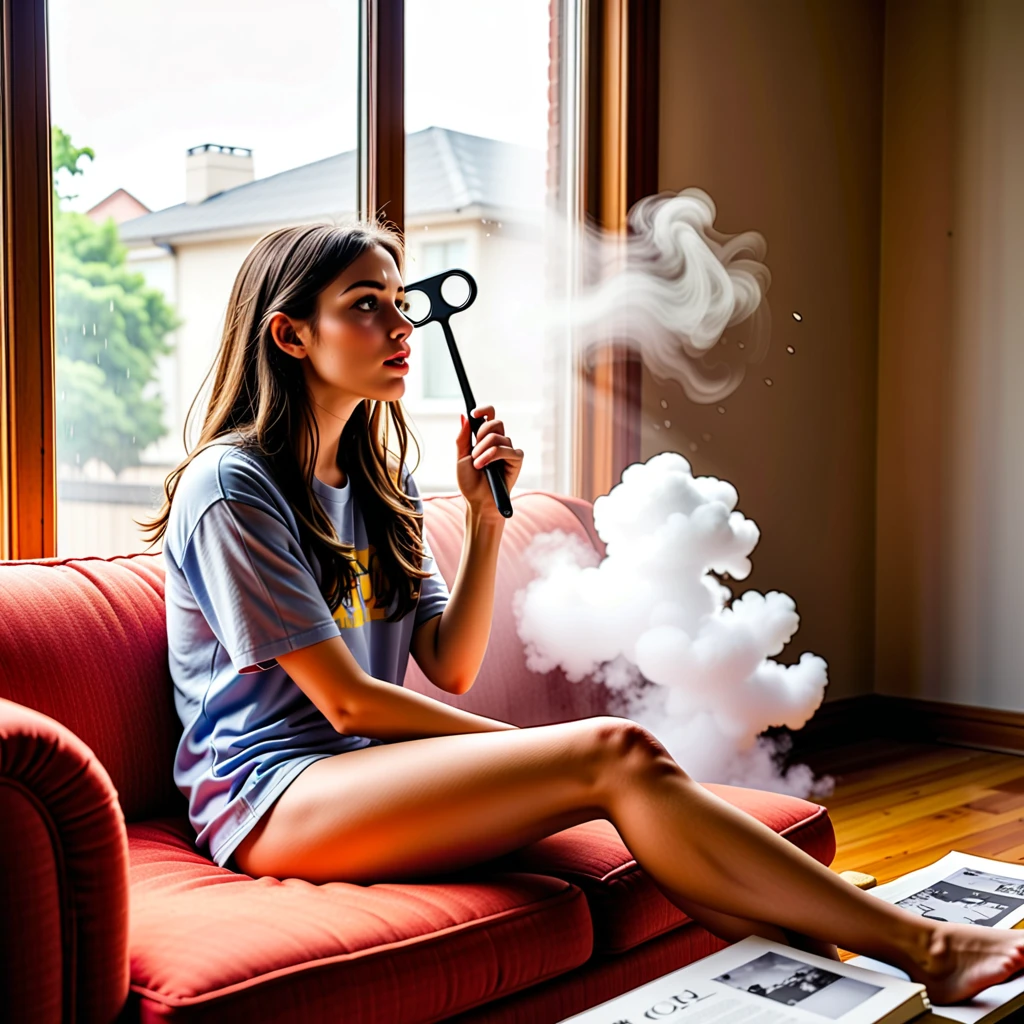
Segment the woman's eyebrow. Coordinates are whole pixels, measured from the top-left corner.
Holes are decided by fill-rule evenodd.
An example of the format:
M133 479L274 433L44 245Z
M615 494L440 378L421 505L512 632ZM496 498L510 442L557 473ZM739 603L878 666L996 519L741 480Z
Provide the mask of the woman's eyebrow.
M340 294L343 294L353 289L360 287L370 287L382 291L386 290L385 285L376 281L364 280L353 283L343 290ZM397 290L399 292L404 292L404 285L400 285Z

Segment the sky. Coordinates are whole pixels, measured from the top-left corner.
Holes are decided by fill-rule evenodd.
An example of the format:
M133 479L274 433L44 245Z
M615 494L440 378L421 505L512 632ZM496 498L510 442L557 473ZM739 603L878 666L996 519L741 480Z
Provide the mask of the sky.
M61 182L61 193L78 195L68 206L83 211L122 187L154 211L185 201L185 150L206 143L252 148L257 179L355 148L357 115L358 0L48 0L48 18L51 118L79 146L91 146L97 157L80 161L85 173ZM435 125L543 149L547 130L548 0L406 0L406 130L411 132Z

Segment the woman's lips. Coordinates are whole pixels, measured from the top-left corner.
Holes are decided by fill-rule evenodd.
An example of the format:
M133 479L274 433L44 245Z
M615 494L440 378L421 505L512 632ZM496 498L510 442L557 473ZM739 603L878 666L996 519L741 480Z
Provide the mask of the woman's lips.
M389 361L382 364L389 368L401 373L406 373L409 368L407 360L399 363Z

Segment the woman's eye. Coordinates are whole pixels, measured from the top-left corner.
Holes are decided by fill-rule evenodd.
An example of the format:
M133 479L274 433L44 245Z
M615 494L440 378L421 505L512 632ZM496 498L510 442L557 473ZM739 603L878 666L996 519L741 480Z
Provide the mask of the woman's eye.
M369 309L376 308L376 296L369 295L358 301L354 304L354 308L364 308L364 303L370 303L374 304Z
M411 309L411 303L403 299L398 302L398 307L401 312L406 313Z

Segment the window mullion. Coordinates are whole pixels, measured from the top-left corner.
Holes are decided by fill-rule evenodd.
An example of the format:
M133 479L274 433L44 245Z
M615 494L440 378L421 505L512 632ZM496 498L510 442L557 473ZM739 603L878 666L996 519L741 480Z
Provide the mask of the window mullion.
M404 231L405 159L404 93L404 0L360 0L359 132L358 149L358 210L360 218L371 220L380 215Z

